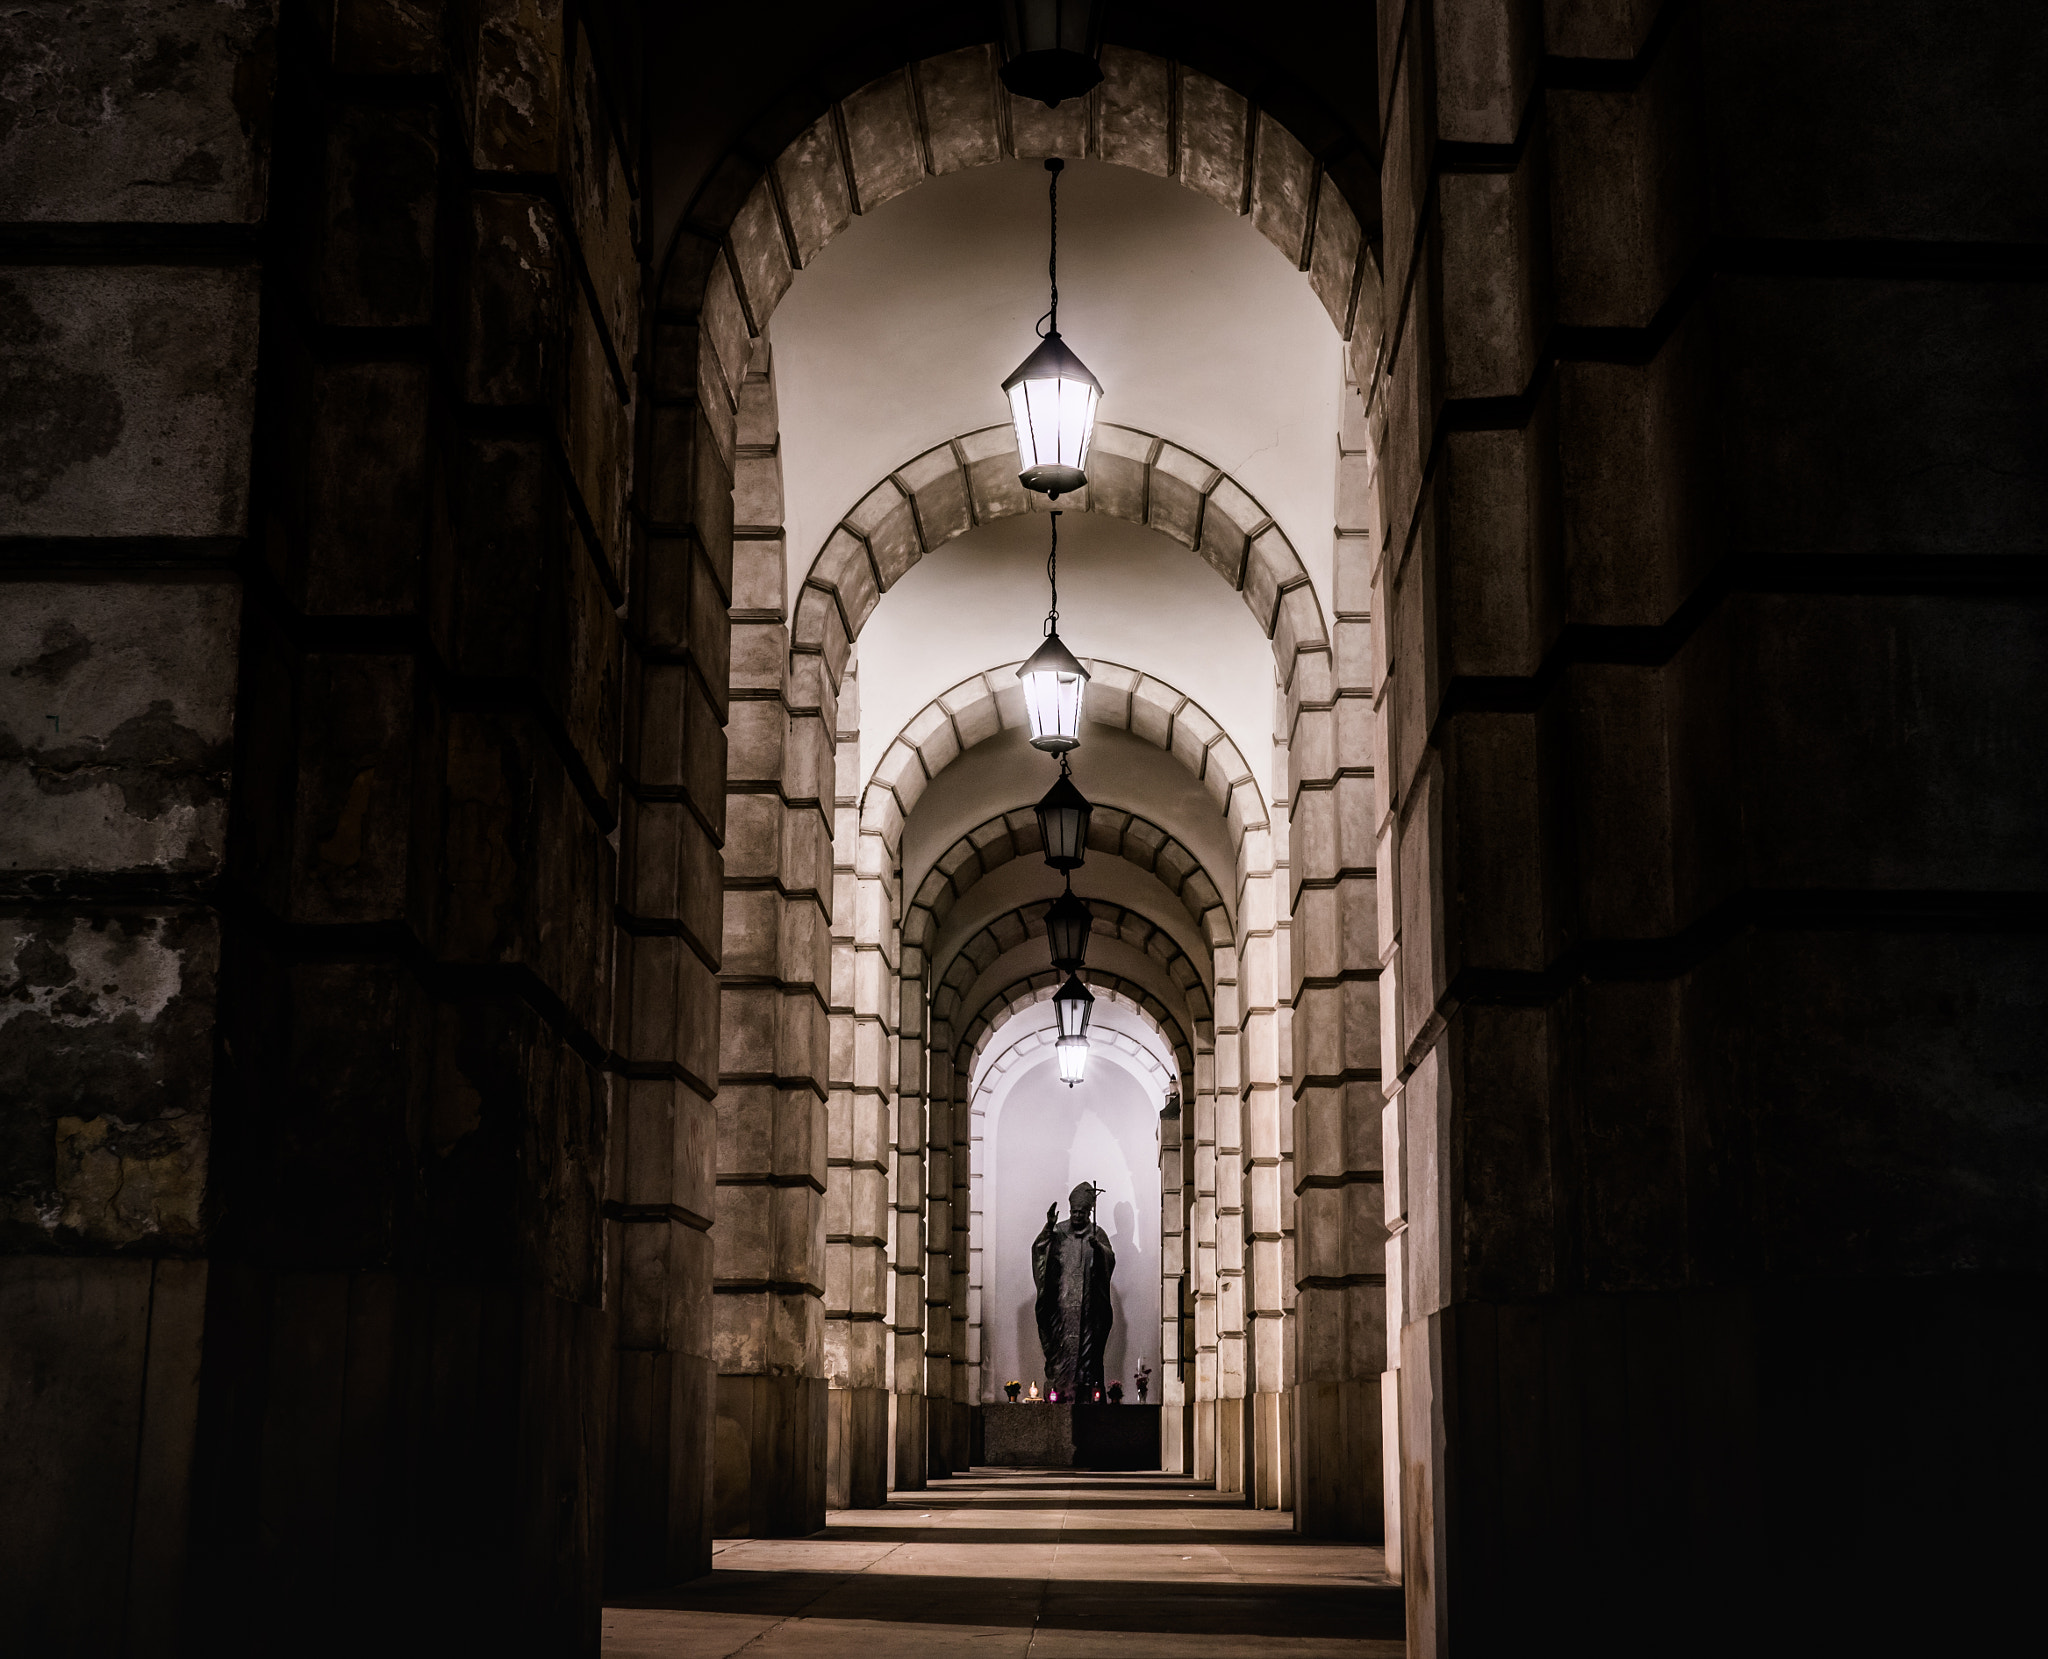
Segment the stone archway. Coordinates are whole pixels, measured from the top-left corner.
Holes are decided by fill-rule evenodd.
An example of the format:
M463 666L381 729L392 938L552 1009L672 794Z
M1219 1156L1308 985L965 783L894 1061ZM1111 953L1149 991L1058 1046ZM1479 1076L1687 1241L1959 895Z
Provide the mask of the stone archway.
M847 653L865 615L907 563L976 510L975 465L1000 483L1004 432L926 452L862 498L799 593L785 593L774 385L760 335L778 299L861 198L863 155L823 143L849 115L883 109L893 94L881 83L845 101L714 218L684 227L659 283L668 326L657 329L641 579L653 612L683 620L694 660L718 598L730 600L730 740L725 808L733 906L747 918L726 939L743 947L725 982L720 1068L761 1112L792 1112L807 1097L827 1138L837 889L900 909L886 858L858 876L831 850L846 798L835 760ZM1378 970L1370 942L1343 931L1370 910L1371 865L1339 863L1338 795L1371 783L1368 724L1339 716L1370 687L1362 608L1325 619L1299 559L1248 494L1185 449L1130 431L1104 433L1100 509L1157 528L1201 552L1241 592L1273 644L1284 691L1286 796L1234 821L1231 834L1258 838L1263 876L1230 962L1251 994L1234 1040L1257 1064L1226 1063L1189 1116L1206 1124L1206 1100L1219 1101L1227 1191L1197 1212L1243 1218L1246 1327L1218 1350L1216 1398L1248 1400L1202 1444L1197 1468L1276 1507L1292 1501L1294 1344L1285 1335L1297 1285L1283 1282L1296 1197L1292 1176L1277 1190L1283 1086L1319 1118L1352 1113L1349 1084L1376 1070L1377 1012L1354 995ZM1106 130L1157 120L1171 136L1156 167L1142 144L1125 158L1225 201L1298 263L1349 346L1353 378L1369 376L1377 348L1377 276L1341 194L1273 120L1205 78L1129 54L1130 97ZM807 1336L784 1352L762 1333L808 1329L789 1297L819 1299L814 1279L763 1280L717 1269L720 1353L761 1355L762 1372L733 1373L721 1359L721 1413L732 1424L765 1420L741 1395L786 1393L818 1363ZM971 99L908 108L921 165L899 171L901 189L926 173L1059 148L1057 132L1036 150L1031 117L980 142ZM1319 1075L1281 1048L1289 1010L1304 999L1358 1027L1339 1043L1345 1067ZM871 1089L893 1091L911 1018L902 1006L861 1013L863 992L852 1001L856 1056L873 1049ZM810 1177L756 1135L742 1163L720 1167L735 1189L800 1192ZM985 50L906 70L902 87L993 85ZM1366 445L1340 436L1338 466L1361 483L1340 496L1339 522L1365 528ZM691 762L716 751L716 702L680 685ZM1315 915L1333 973L1319 980L1284 941L1299 912ZM1119 158L1099 121L1084 125L1072 152ZM719 1475L720 1491L761 1491L744 1458ZM916 1459L916 1425L897 1422L896 1478ZM850 984L882 946L850 939ZM1353 592L1352 554L1339 535L1339 590ZM908 1330L897 1328L894 1374L909 1370ZM829 180L836 165L848 189L843 216ZM1338 670L1338 638L1351 642L1348 679ZM1357 1134L1323 1135L1314 1144L1354 1144ZM720 1526L752 1526L728 1509Z

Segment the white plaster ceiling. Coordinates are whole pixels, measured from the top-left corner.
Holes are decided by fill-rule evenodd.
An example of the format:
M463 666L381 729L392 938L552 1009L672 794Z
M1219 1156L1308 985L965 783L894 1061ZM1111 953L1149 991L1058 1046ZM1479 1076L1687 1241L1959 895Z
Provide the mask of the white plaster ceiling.
M1104 384L1101 419L1160 434L1233 474L1280 523L1300 554L1329 613L1342 343L1303 275L1246 220L1177 184L1098 161L1069 162L1060 187L1061 333ZM1046 179L1041 162L1017 161L928 180L847 226L799 277L775 313L769 333L773 345L792 595L832 527L880 479L932 445L1008 418L999 383L1035 345L1034 322L1046 308ZM973 666L1016 655L999 649Z

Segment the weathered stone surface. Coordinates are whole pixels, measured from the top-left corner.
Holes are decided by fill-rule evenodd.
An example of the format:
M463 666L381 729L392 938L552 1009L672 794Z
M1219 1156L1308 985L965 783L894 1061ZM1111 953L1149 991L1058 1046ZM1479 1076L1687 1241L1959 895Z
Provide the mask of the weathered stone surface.
M0 1095L9 1105L0 1125L0 1179L5 1191L4 1236L8 1250L202 1246L211 1121L213 1016L219 955L218 925L212 914L167 912L99 917L34 914L0 918Z
M421 74L437 72L443 64L442 28L445 0L331 0L322 10L331 26L329 49L334 68L346 73L377 74Z
M312 272L314 309L320 321L340 326L419 327L431 321L435 299L434 268L439 152L438 123L433 109L342 104L330 116L326 140L324 201L320 229L320 251Z
M14 584L0 613L0 823L0 877L14 893L41 891L58 872L148 870L187 878L212 873L223 859L240 592L224 583L156 586Z
M465 397L472 402L497 405L550 404L563 369L562 316L568 290L562 238L553 208L543 198L478 191L469 197L473 239L462 334ZM664 363L680 353L662 353Z
M0 520L9 533L54 536L233 536L245 531L256 346L257 275L247 268L17 268L0 277L0 492L8 499Z
M281 586L300 611L317 615L407 615L417 609L422 555L428 532L430 367L423 362L318 362L303 356L292 363L294 385L284 480L267 525L264 551Z
M275 0L186 0L32 0L0 15L0 221L250 223L264 212L274 60Z
M1000 156L995 102L999 90L989 46L974 46L920 62L913 70L928 139L931 171L941 174L993 162Z
M563 65L560 0L480 0L452 37L469 121L472 164L480 168L513 172L551 173L559 163Z
M580 25L563 166L577 238L616 360L623 366L631 366L637 354L641 279L636 253L637 213L624 162L614 137L603 92L587 38Z

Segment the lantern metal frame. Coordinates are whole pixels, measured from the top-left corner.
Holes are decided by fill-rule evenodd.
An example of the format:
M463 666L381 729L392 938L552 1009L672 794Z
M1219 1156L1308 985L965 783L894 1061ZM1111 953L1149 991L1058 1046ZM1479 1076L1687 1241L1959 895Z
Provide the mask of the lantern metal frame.
M1092 1013L1093 997L1077 974L1071 974L1055 995L1053 1002L1060 1038L1086 1038Z
M1021 467L1018 480L1027 489L1053 500L1086 486L1085 464L1102 391L1101 384L1064 342L1058 332L1057 239L1057 185L1064 161L1054 156L1044 163L1050 175L1049 306L1038 322L1040 344L1001 385L1010 406Z
M1068 972L1077 972L1084 965L1092 929L1092 913L1085 901L1072 892L1070 877L1065 891L1049 905L1045 918L1045 927L1053 967Z
M1024 687L1032 745L1045 752L1059 754L1078 747L1086 686L1092 675L1064 644L1058 635L1057 576L1057 539L1059 512L1052 513L1052 540L1047 565L1050 599L1040 647L1015 670Z
M1092 814L1092 805L1072 782L1066 756L1060 756L1060 772L1053 785L1034 807L1045 852L1045 862L1055 870L1068 871L1081 867L1085 862L1088 831Z

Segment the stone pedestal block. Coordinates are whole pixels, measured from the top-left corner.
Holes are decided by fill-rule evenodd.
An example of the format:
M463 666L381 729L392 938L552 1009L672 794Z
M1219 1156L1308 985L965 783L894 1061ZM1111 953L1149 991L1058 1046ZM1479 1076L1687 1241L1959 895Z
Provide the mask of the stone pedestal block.
M1382 1541L1384 1534L1384 1507L1381 1501L1382 1451L1381 1378L1302 1382L1294 1393L1299 1467L1295 1506L1297 1530L1304 1536Z
M986 1462L992 1467L1040 1467L1097 1470L1148 1470L1162 1468L1161 1406L1151 1405L1107 1405L1051 1403L1005 1405L989 1405L982 1413Z
M719 1537L799 1537L822 1529L825 1523L828 1386L823 1378L774 1373L718 1376L714 1454L713 1528Z
M889 1424L888 1392L876 1387L831 1388L828 1398L826 1507L834 1509L879 1507L886 1504L888 1485Z

